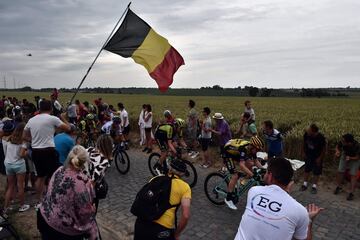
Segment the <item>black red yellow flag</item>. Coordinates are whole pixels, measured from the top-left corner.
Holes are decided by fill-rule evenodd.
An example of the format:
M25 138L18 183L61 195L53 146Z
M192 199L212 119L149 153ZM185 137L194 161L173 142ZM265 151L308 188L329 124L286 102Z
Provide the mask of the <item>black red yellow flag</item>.
M168 40L156 33L148 24L129 9L122 23L116 32L104 47L107 50L126 58L131 57L135 62L144 66L150 75L157 83L160 91L166 91L173 82L173 76L180 66L185 64L181 55L169 44Z

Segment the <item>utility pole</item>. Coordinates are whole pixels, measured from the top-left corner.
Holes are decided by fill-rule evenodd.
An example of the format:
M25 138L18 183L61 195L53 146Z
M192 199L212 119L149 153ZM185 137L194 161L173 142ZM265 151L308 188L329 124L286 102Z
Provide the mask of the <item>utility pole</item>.
M16 81L14 77L13 78L14 89L16 89Z
M6 76L4 74L4 89L6 89Z

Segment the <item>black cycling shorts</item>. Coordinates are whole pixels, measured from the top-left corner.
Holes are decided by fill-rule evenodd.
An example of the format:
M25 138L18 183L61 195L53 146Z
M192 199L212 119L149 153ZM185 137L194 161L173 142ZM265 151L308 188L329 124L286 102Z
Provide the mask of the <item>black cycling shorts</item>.
M139 220L141 219L137 218L135 223L134 236L134 240L175 240L174 231L174 229L170 229L166 228L163 226L154 222Z
M161 151L163 152L167 151L168 147L167 140L168 142L167 134L166 132L159 130L157 130L154 135L155 139L156 140Z
M230 174L234 174L237 173L238 177L241 178L246 176L246 174L237 171L236 168L234 161L232 158L225 158L224 161L224 163ZM237 159L234 160L238 163L241 162Z

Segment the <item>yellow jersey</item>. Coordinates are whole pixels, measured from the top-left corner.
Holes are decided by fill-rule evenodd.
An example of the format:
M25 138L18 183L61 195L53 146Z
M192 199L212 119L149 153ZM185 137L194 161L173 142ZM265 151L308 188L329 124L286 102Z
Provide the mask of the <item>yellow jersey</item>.
M170 196L170 201L169 201L171 205L179 205L181 202L182 198L192 199L191 198L191 189L189 185L184 181L176 176L174 176L174 179L172 179L171 191ZM175 207L168 209L159 219L154 221L154 222L159 224L169 229L171 229L175 228L175 221L176 207Z

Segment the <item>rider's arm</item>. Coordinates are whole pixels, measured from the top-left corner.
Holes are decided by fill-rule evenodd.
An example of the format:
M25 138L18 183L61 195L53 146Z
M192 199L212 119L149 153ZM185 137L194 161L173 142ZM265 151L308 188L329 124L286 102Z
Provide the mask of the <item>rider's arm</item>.
M260 169L261 169L265 168L263 167L258 159L255 159L254 162L255 162L255 166Z
M181 233L185 228L189 220L190 216L190 206L191 200L188 198L183 198L181 201L181 215L179 223L176 229L175 235L175 239L178 239Z
M252 171L247 168L245 164L245 161L240 161L240 170L241 170L246 173L249 177L252 177L253 175Z
M171 151L175 154L177 153L175 148L173 144L171 139L169 140L167 140L168 145Z

